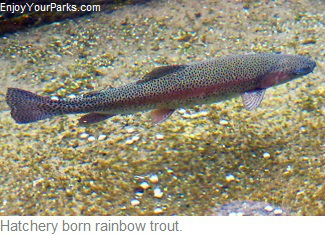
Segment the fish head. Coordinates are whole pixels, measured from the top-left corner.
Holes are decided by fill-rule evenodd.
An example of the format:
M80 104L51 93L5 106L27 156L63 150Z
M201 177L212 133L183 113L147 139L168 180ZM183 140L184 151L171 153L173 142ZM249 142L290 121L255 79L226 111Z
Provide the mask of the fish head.
M289 56L285 58L284 58L282 62L283 70L290 75L291 78L292 76L292 79L306 75L312 72L316 66L316 65L315 61L312 60L303 56Z
M275 63L270 70L266 75L262 77L261 82L261 88L267 88L273 86L279 85L292 80L299 77L306 75L312 72L316 66L316 62L312 60L303 56L287 55L277 55L279 56Z

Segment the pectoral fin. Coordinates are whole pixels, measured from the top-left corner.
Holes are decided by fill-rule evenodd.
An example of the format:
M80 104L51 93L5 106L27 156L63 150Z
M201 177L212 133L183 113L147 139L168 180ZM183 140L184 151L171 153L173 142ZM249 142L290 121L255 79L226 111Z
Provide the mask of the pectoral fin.
M246 92L243 95L242 93L242 98L244 105L247 110L252 110L258 107L260 104L263 98L265 91L265 89L260 89L262 90L257 90Z
M79 124L85 125L86 124L90 124L102 121L111 117L115 115L110 114L96 113L90 113L83 116L79 119Z
M176 110L174 109L159 109L151 111L150 116L151 116L151 120L153 124L157 124L162 122L166 120L167 118L171 116L171 114Z

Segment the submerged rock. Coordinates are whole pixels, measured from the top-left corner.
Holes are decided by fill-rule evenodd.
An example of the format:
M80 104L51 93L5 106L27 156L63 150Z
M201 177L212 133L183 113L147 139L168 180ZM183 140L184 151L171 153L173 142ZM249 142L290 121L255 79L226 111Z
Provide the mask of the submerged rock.
M279 207L280 206L273 205L265 202L253 201L234 201L227 204L221 205L221 206L217 208L212 210L212 213L209 215L218 216L281 216L292 215L292 213Z

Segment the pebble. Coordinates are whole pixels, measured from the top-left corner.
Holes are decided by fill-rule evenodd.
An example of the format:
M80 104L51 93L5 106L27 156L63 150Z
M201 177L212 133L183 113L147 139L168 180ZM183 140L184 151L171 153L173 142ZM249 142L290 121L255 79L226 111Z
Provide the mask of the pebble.
M134 136L131 138L133 142L135 142L139 140L141 138L137 135L135 136Z
M200 115L203 116L208 116L209 112L208 110L204 110L200 112Z
M146 182L142 182L140 185L141 188L145 190L149 188L150 187L148 183Z
M235 212L231 212L230 211L229 216L237 216L237 213Z
M59 99L57 96L53 96L52 95L51 100L56 101L60 100Z
M154 191L154 197L158 198L162 198L163 194L163 193L160 188L155 188Z
M141 197L143 195L144 191L143 190L139 190L135 192L135 195L139 197Z
M132 144L140 139L141 138L137 135L135 136L134 136L130 138L127 139L125 143L128 144Z
M181 114L185 114L186 113L186 109L181 108L181 110L180 108L178 112Z
M270 158L270 154L268 152L264 152L266 153L263 153L263 157L266 159Z
M161 214L163 212L162 208L158 207L154 209L154 213L157 214Z
M305 193L303 192L305 191L301 190L297 192L296 195L301 195Z
M133 140L131 139L127 139L125 143L128 144L132 144L133 142Z
M265 210L269 212L273 211L273 207L269 205L268 205L264 207Z
M162 134L157 134L156 137L157 140L163 140L164 139L164 135Z
M136 130L135 129L134 127L127 127L127 129L126 129L128 133L132 133Z
M82 133L80 136L80 138L84 139L88 138L89 134L87 133Z
M98 140L100 140L100 141L105 139L106 137L106 135L105 134L101 134L100 136L99 134Z
M190 114L186 113L181 116L184 118L190 118L192 116Z
M132 199L131 201L131 205L134 206L136 206L140 204L140 201L136 199Z
M236 212L238 213L234 212L232 212L228 214L230 215L228 216L243 216L245 215L241 212Z
M235 177L234 176L230 174L231 175L227 175L226 177L226 181L229 182L236 180L235 179Z
M89 136L88 139L89 142L92 142L96 140L97 139L93 136Z
M225 126L229 124L230 123L226 120L220 120L219 124L220 122L220 125Z
M308 161L309 160L308 156L302 156L302 159L306 161ZM325 146L325 145L324 144L324 146Z
M274 211L274 215L282 215L283 213L282 209L275 209Z
M149 179L150 181L150 182L154 183L158 183L159 180L157 175L155 174L153 175L151 175Z
M72 94L68 95L68 98L73 99L77 97L75 94Z

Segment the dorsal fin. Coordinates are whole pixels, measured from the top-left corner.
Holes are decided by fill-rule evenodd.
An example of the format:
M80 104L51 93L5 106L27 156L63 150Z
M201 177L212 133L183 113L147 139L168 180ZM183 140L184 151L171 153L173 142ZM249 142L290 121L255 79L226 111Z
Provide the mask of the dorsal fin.
M169 66L164 66L158 67L154 69L149 73L144 76L144 78L136 82L139 83L146 82L150 80L156 79L175 72L186 67L186 65L167 65Z

